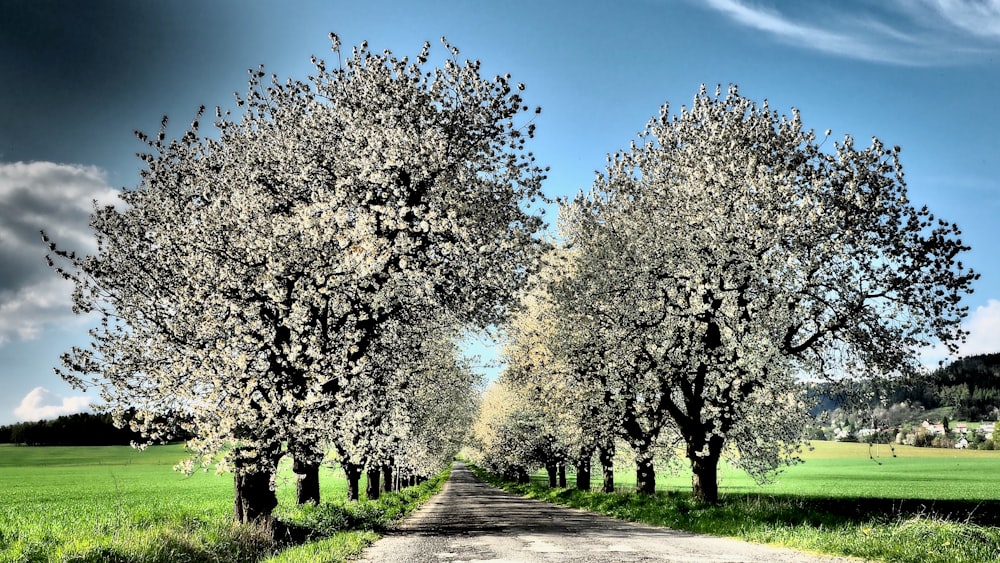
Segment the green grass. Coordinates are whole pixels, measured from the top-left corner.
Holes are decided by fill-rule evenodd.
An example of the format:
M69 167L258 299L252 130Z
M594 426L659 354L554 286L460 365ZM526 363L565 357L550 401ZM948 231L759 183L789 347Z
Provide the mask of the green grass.
M964 450L894 446L896 457L887 445L872 446L871 451L875 460L869 458L868 444L825 442L813 442L813 451L803 452L806 462L785 469L772 484L758 485L743 472L729 467L720 467L720 491L722 495L743 493L827 497L917 499L928 500L1000 500L1000 451ZM658 490L683 491L690 487L690 471L680 471L675 475L659 475L657 481ZM630 472L616 473L616 484L623 490L635 488L635 474Z
M690 473L658 477L658 495L649 497L623 491L610 494L547 488L543 474L535 474L530 485L493 482L516 493L631 520L687 531L733 537L813 551L895 562L975 563L1000 560L1000 452L944 450L898 447L894 459L887 446L880 447L880 466L869 458L867 445L817 442L813 451L807 452L805 463L788 469L775 484L761 486L729 467L722 471L721 503L713 505L696 502L690 497ZM634 476L624 472L616 475L618 486L634 489Z
M172 470L173 465L186 456L180 445L150 447L142 453L127 447L24 447L0 446L0 561L120 561L124 562L197 561L242 562L273 561L341 561L358 553L396 520L431 495L443 482L444 474L424 484L372 502L344 503L346 484L338 472L324 468L321 478L323 503L319 506L294 506L294 480L286 464L279 475L277 519L303 536L293 544L277 543L256 527L232 525L232 476L198 473L188 478Z

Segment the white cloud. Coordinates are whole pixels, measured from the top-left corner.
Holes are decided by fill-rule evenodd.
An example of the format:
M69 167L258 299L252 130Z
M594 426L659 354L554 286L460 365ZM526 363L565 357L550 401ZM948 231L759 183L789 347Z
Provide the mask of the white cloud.
M986 305L977 307L962 325L970 333L968 339L961 347L961 356L1000 352L1000 300L989 299Z
M43 387L36 387L25 396L14 410L14 414L22 421L33 421L56 418L58 416L90 411L91 399L85 396L63 397L56 394Z
M0 298L0 345L15 340L35 340L46 326L56 326L65 327L89 323L89 317L81 317L74 314L71 309L72 284L53 274L52 279L41 280L32 284L4 294Z
M959 344L958 356L949 356L947 349L940 343L924 350L921 354L923 364L930 369L935 369L943 361L947 363L959 357L974 355L994 353L1000 353L1000 300L994 299L989 299L986 304L978 307L970 313L961 327L969 333L966 342Z
M915 3L930 8L952 25L962 30L982 37L1000 39L1000 0L923 0Z
M812 3L797 3L792 6L799 11L794 15L744 0L706 0L706 5L739 24L765 33L780 41L794 46L823 52L835 56L889 64L915 66L955 64L972 56L998 52L1000 37L1000 1L964 0L899 0L875 4L845 3L824 9Z
M44 326L61 326L79 321L71 311L71 286L45 264L47 250L39 234L43 230L62 247L82 253L94 252L96 243L88 225L94 200L103 205L116 202L118 191L108 187L103 171L95 167L39 162L0 163L0 261L4 266L0 271L0 345L10 341L35 338Z

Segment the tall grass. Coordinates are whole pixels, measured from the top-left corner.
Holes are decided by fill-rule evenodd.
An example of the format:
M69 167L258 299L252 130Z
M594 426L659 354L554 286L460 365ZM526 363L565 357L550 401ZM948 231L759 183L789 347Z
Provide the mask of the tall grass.
M341 561L359 552L402 515L409 512L441 486L447 472L426 483L372 502L344 503L346 484L340 474L327 467L321 476L323 504L298 507L294 503L294 480L287 465L279 475L279 506L274 515L283 528L295 533L277 539L251 525L232 525L232 476L200 473L187 478L170 470L173 464L185 456L180 446L152 447L141 453L129 448L19 448L3 446L0 455L0 561L149 562L199 561L222 562L294 561Z

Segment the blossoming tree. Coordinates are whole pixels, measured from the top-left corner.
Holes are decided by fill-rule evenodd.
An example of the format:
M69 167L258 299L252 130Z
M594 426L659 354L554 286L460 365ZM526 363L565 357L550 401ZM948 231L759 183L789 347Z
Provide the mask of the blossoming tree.
M564 456L570 458L576 467L577 488L588 491L591 487L591 465L594 454L599 450L605 480L604 489L610 492L613 488L613 470L614 446L620 420L615 401L607 393L606 379L610 373L601 362L592 361L599 354L600 340L594 339L590 331L593 327L584 317L572 315L572 309L560 300L574 302L578 296L554 292L572 264L573 254L554 244L543 259L543 265L521 299L521 306L504 326L505 342L502 351L506 367L502 380L530 398L538 412L537 427L557 441Z
M378 343L393 327L445 311L458 322L482 326L502 319L537 257L536 234L542 219L524 212L525 204L539 196L543 173L524 144L534 131L518 86L507 76L482 78L479 61L459 61L458 50L444 42L448 55L441 66L430 68L428 43L414 60L361 46L342 54L338 37L330 35L340 63L334 69L315 58L316 73L306 81L283 80L252 70L248 94L236 100L243 111L239 118L217 109L213 132L201 133L202 112L181 138L167 141L165 125L155 137L140 136L149 146L138 187L123 191L119 206L96 208L92 220L99 247L93 256L80 256L51 244L50 260L75 284L74 310L100 314L89 345L65 354L63 377L76 385L97 385L110 411L136 413L130 422L152 440L165 435L167 417L198 437L187 444L195 456L184 469L215 463L234 472L236 521L268 520L277 501L273 489L275 467L290 442L298 452L315 452L317 444L328 443L330 426L360 424L336 399L344 389L367 387L374 394L386 367L393 365L392 350Z
M908 199L898 148L887 148L876 138L868 148L858 148L849 135L825 152L812 130L804 130L797 110L787 118L742 96L734 85L726 93L701 90L690 107L673 114L666 104L629 149L613 154L591 190L569 203L564 221L568 243L579 256L569 283L579 312L596 323L625 360L615 368L639 376L646 428L675 432L683 439L693 472L693 495L708 501L717 500L717 464L723 455L759 477L792 454L803 407L794 392L796 376L869 377L911 373L919 369L918 353L924 347L939 341L953 350L965 335L959 325L968 312L960 302L977 276L958 260L967 248L956 225L935 218L927 208L915 208Z

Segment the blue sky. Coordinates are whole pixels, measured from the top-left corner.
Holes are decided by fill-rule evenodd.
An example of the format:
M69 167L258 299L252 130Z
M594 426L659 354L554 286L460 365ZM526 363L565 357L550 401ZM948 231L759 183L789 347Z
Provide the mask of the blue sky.
M526 85L526 101L543 108L532 148L541 163L552 168L544 190L551 196L570 195L590 185L606 154L626 145L665 101L676 107L690 102L701 84L738 84L743 94L784 113L798 107L808 128L852 135L862 144L875 135L889 145L900 145L912 199L960 225L972 249L966 261L983 274L970 300L968 353L1000 352L1000 252L994 244L995 220L1000 211L1000 4L997 0L769 1L758 0L502 1L347 2L338 0L273 2L176 0L171 2L6 0L0 24L0 254L0 424L76 411L94 397L69 388L52 371L64 349L86 341L87 320L72 315L68 290L46 266L38 230L44 228L60 240L88 250L87 217L91 200L110 201L119 187L136 185L139 167L134 129L155 132L164 113L172 118L171 134L179 134L200 105L231 107L234 92L244 92L248 68L263 64L278 75L303 78L311 71L309 56L329 56L328 32L338 32L346 46L368 40L373 49L412 55L444 35L468 58L481 60L486 74L507 73Z

